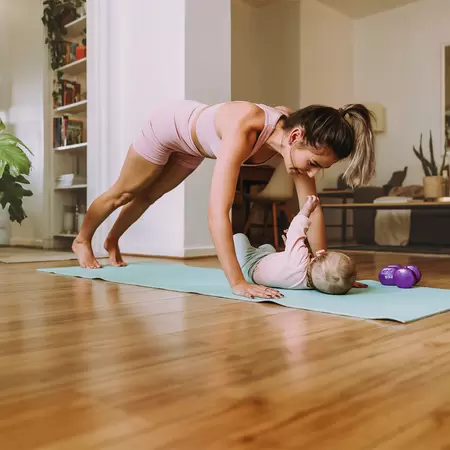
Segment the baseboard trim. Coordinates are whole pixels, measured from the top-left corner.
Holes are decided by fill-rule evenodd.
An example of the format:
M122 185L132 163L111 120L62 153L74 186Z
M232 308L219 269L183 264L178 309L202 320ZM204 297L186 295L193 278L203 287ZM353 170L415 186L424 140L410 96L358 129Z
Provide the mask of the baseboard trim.
M141 257L161 258L181 260L188 259L196 259L203 258L216 257L217 255L216 250L214 246L209 246L205 247L197 247L185 248L183 253L179 252L173 252L169 253L165 252L154 252L151 254L147 253L125 252L123 254L124 256Z
M38 248L42 248L44 247L44 243L43 239L34 239L14 238L14 237L10 239L10 246L25 247Z
M205 246L203 247L189 247L184 249L184 257L187 258L193 258L210 257L217 256L217 254L216 250L214 246Z

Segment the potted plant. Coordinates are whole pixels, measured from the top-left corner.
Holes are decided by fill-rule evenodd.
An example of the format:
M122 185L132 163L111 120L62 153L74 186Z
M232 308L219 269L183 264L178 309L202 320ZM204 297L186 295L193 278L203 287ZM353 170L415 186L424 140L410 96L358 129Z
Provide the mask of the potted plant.
M4 211L2 216L3 220L0 219L0 243L6 246L9 242L10 228L10 222L17 222L21 224L23 220L27 217L22 205L23 201L23 197L28 197L32 196L32 191L23 188L22 184L29 184L27 177L31 169L31 162L26 152L32 153L24 143L16 137L6 132L6 127L0 118L0 206L1 208L0 213Z
M428 160L424 155L422 145L422 133L420 137L419 151L413 146L414 153L421 162L424 173L423 181L424 191L424 198L439 198L447 195L448 185L448 180L444 176L443 177L446 163L446 151L442 158L442 162L439 168L436 163L434 154L432 134L430 129L429 144L430 159Z
M55 70L64 65L65 55L66 51L64 43L64 38L66 34L66 30L65 25L70 22L80 17L79 11L86 0L44 0L43 4L44 6L42 21L47 29L47 36L44 42L48 45L52 69Z

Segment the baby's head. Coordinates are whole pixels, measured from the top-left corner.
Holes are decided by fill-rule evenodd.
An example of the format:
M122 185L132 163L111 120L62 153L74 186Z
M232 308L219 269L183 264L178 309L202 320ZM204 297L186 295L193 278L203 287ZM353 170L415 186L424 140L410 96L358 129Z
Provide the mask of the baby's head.
M319 254L311 260L308 270L308 282L311 287L321 292L329 294L345 294L351 289L356 279L356 266L352 259L343 253L328 251Z

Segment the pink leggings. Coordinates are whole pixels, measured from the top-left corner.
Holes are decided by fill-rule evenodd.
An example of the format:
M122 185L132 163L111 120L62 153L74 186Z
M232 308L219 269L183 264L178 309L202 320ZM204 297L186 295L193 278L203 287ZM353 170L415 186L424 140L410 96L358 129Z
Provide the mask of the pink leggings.
M196 117L196 114L199 110L207 105L192 101L180 101L166 105L151 113L149 118L146 122L134 143L134 148L139 155L156 165L164 166L170 158L178 164L187 168L194 169L198 167L205 158L198 151L193 141L190 133L192 120Z

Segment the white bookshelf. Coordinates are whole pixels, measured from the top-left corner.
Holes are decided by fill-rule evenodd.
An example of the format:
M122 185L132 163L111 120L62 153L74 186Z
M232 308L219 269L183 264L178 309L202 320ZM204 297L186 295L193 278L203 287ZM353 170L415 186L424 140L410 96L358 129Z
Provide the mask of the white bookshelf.
M87 64L87 58L82 58L81 60L75 61L61 67L62 68L57 69L62 72L66 75L70 75L72 76L82 74L86 72Z
M87 100L82 100L77 102L76 102L56 108L54 113L67 114L71 114L86 113L87 109Z
M86 28L87 26L87 16L85 15L67 25L66 26L66 30L67 32L66 37L71 38L76 38L80 36Z
M87 188L87 184L73 184L75 185L65 186L61 186L55 185L55 190L60 191L82 190L88 189Z
M76 83L77 87L76 94L59 95L57 100L52 99L52 157L51 168L52 184L50 210L51 235L52 239L51 244L52 248L69 248L78 231L76 218L74 215L73 229L69 229L64 217L71 209L74 214L76 205L79 212L85 212L87 205L87 190L88 186L87 173L87 154L88 150L87 133L87 107L88 103L87 88L87 75L88 53L87 49L87 57L73 55L65 61L70 61L53 72L52 83L52 91L60 89L57 82L58 76L67 83ZM85 15L66 25L66 34L63 40L81 44L86 37L87 16ZM72 185L58 180L61 176L70 174L79 175L74 178ZM59 133L61 129L70 131L66 133ZM82 123L83 128L82 133L80 127ZM62 138L58 137L62 134Z
M59 152L68 151L66 152L75 151L82 151L87 149L87 142L84 142L84 143L69 145L56 147L55 146L54 151Z

